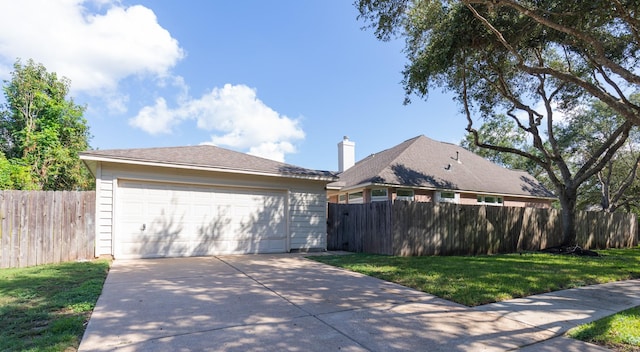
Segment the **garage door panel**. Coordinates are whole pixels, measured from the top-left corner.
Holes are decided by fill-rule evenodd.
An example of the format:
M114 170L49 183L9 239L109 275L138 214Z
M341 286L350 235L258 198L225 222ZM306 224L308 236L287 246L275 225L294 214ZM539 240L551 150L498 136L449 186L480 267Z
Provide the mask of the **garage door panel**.
M121 183L120 209L115 254L121 257L148 257L210 255L232 253L270 253L286 251L285 193L239 189L226 189L125 181Z

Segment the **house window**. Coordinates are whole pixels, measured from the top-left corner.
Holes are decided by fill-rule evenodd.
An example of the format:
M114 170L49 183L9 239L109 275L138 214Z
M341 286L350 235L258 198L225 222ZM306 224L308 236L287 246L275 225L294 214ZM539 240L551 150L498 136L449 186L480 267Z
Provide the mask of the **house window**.
M371 192L371 200L372 202L379 201L387 201L388 199L388 195L387 190L386 188L382 188L380 189L372 189Z
M363 203L363 192L361 191L362 192L349 193L348 196L348 202L351 204L356 204Z
M398 189L396 192L396 200L410 201L414 201L414 191L410 189Z
M346 203L347 199L347 194L339 194L338 199L338 203Z
M441 191L436 193L436 196L437 202L448 203L459 203L459 193L452 192L450 191Z
M498 196L486 195L478 195L477 198L477 204L484 205L494 205L499 206L503 205L503 198Z

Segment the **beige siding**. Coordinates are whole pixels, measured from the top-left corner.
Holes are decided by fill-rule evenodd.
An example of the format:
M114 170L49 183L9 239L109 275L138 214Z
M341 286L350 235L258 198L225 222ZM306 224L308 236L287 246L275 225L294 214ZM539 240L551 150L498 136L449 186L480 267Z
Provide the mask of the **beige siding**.
M290 212L290 248L293 250L308 250L313 249L326 250L326 211L327 197L322 184L317 183L303 187L295 187L290 193L290 202L289 206Z
M96 221L97 228L96 245L96 255L112 255L112 234L113 230L114 188L114 175L102 168L99 168L101 174L96 186L97 190L96 195L97 198L96 205L97 216Z
M177 169L108 163L103 162L100 166L100 174L97 178L97 216L96 225L98 231L96 245L96 255L113 255L113 235L117 230L117 214L118 180L138 180L158 182L164 182L210 186L282 191L287 191L289 195L287 213L289 248L294 249L326 249L326 182L306 180L286 179L276 177L245 175L229 173L217 173L197 170Z

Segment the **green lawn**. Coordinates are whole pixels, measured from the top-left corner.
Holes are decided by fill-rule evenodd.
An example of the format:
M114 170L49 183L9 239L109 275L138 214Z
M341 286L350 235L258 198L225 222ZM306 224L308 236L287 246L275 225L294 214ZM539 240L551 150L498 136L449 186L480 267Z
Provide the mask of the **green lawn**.
M640 278L640 247L631 249L599 251L601 257L586 257L555 255L538 253L512 254L484 256L448 256L400 257L365 254L339 255L335 256L312 256L311 259L383 279L433 294L442 298L469 306L473 306L562 289L634 278Z
M577 327L569 331L568 335L574 338L604 346L617 351L634 352L640 351L640 307L636 307L594 322Z
M469 306L473 306L541 293L588 285L635 278L640 278L640 247L630 249L615 249L599 251L601 257L583 257L532 253L483 256L461 256L399 257L364 254L325 256L311 256L310 259L358 272L410 287L456 302ZM573 337L614 348L619 351L640 351L640 308L636 308L582 327L571 332Z
M0 269L0 351L64 351L68 349L74 350L78 347L91 312L101 292L109 267L109 261L98 260L90 262L75 262L16 269Z

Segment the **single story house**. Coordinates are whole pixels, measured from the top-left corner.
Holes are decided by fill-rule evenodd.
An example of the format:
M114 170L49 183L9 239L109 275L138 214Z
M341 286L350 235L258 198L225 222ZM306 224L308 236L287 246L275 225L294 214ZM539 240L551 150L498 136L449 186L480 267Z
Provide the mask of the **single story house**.
M326 185L337 179L333 173L303 168L213 146L202 145L198 146L84 151L80 157L96 178L96 255L111 255L115 258L173 257L244 253L268 253L321 250L326 250Z
M371 155L355 163L355 144L346 137L338 144L339 180L328 185L328 198L331 203L365 203L379 201L403 200L425 202L443 202L466 204L524 207L549 207L556 197L527 172L507 169L489 161L457 145L436 141L422 135L406 141L386 150Z

